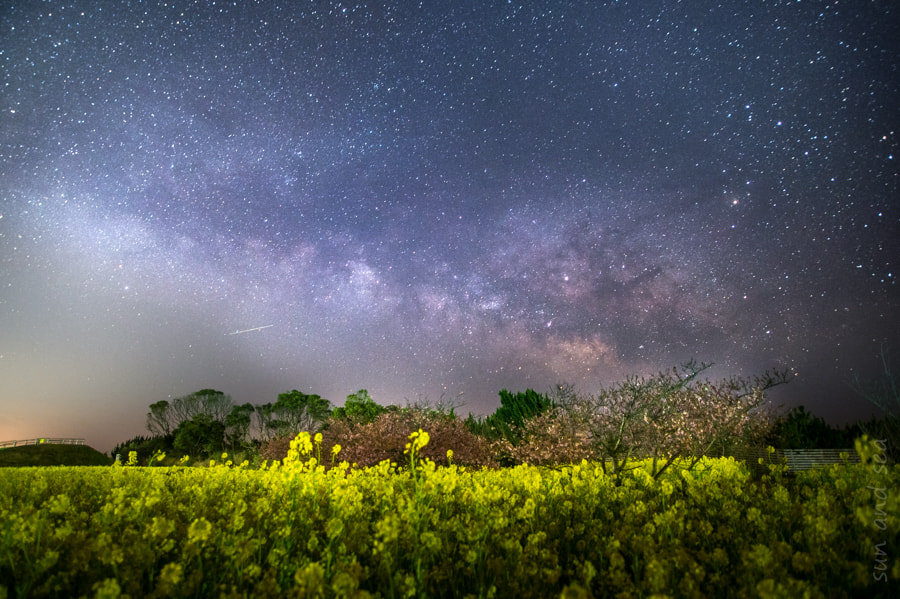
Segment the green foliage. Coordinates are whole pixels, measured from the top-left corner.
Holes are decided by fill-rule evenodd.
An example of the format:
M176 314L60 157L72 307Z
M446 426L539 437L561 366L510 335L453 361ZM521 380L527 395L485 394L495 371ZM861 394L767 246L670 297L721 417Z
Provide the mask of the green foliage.
M852 447L853 437L848 430L843 431L829 425L821 418L811 413L803 406L797 406L792 409L783 417L776 420L768 437L766 444L781 449L801 448L806 449L835 449Z
M313 432L330 416L332 409L330 402L316 394L306 394L296 390L279 394L276 402L269 410L268 428L278 437L303 431Z
M4 448L0 449L0 467L33 467L56 466L107 466L113 463L111 459L91 447L83 445L49 444L32 445Z
M163 437L171 435L173 430L178 426L179 422L171 422L175 418L174 413L170 413L169 409L170 405L167 400L161 400L150 405L150 411L147 415L147 428L154 437Z
M169 435L146 437L140 435L119 444L111 451L111 458L116 459L127 460L129 455L132 451L137 452L138 460L141 465L148 465L150 459L159 452L167 453L174 449L173 445L175 438L174 434Z
M845 436L852 438L863 435L882 441L886 447L884 454L891 463L897 463L900 458L900 417L881 415L856 423L845 431Z
M499 393L501 405L494 413L483 419L477 419L470 415L466 421L466 425L475 433L494 440L503 438L515 445L521 440L522 430L528 420L554 407L554 403L550 398L531 389L513 394L504 388Z
M347 396L344 406L335 408L332 414L332 418L346 420L353 423L364 424L374 421L378 416L387 411L387 409L374 401L371 397L366 389L361 389L355 393Z
M182 423L192 420L195 416L206 415L211 420L220 422L224 425L228 414L232 411L233 402L230 396L213 389L203 389L174 399L170 402L162 400L150 405L150 411L147 415L147 428L155 436L164 437L173 434Z
M407 439L409 467L401 469L387 461L362 471L345 464L326 470L316 452L319 442L306 434L295 439L293 460L261 470L239 466L224 457L209 468L13 468L0 474L0 596L19 597L432 597L588 597L892 597L900 578L900 467L883 464L880 444L859 442L865 463L804 471L788 482L773 476L754 481L744 465L729 459L704 459L689 471L681 460L657 479L651 478L651 460L632 463L617 485L598 463L585 462L557 469L528 466L497 470L438 467L426 456L435 436L425 429Z
M140 463L151 458L157 451L164 452L174 449L185 452L192 456L205 455L220 451L228 445L233 449L246 446L249 441L249 429L254 408L251 404L235 405L229 395L214 389L202 389L193 393L169 401L161 400L150 405L150 411L147 415L147 428L154 435L149 439L137 438L113 450L117 454L126 454L137 450Z
M246 448L251 445L250 432L250 428L255 408L253 404L247 403L233 406L225 421L225 444L230 447L232 452L242 448Z
M214 419L207 414L199 414L190 420L182 422L175 432L173 445L175 450L182 452L193 457L205 457L221 453L225 446L226 425L222 422Z
M261 442L269 441L277 431L279 423L276 420L274 413L274 405L271 403L260 404L255 406L255 412L258 429L258 437Z

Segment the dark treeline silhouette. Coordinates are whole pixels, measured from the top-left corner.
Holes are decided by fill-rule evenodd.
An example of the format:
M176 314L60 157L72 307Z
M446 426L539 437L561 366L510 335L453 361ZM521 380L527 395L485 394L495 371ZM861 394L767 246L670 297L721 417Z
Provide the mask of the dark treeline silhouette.
M681 457L695 461L706 455L727 455L735 448L772 446L778 449L849 449L862 434L886 442L888 458L895 462L897 439L896 387L890 384L854 381L852 386L886 413L837 429L801 405L789 410L771 408L766 396L767 390L789 382L786 373L775 371L750 379L735 377L719 381L701 380L700 375L712 365L691 361L683 366L648 377L632 377L589 396L577 394L570 385L559 385L547 393L500 390L500 406L489 416L460 418L456 412L460 406L445 402L381 406L364 388L348 396L340 408L321 396L293 390L279 394L275 402L259 405L235 403L227 393L207 388L176 399L152 403L147 418L148 436L139 436L119 444L111 454L125 461L135 451L139 464L147 465L155 456L168 465L185 455L192 459L215 458L225 451L236 461L282 460L286 455L292 438L301 432L322 433L320 452L329 457L332 446L341 445L340 459L362 466L373 465L384 459L402 462L408 434L420 428L429 432L433 441L423 454L438 462L495 467L526 463L551 465L588 459L609 462L616 477L632 458L652 458L654 477Z

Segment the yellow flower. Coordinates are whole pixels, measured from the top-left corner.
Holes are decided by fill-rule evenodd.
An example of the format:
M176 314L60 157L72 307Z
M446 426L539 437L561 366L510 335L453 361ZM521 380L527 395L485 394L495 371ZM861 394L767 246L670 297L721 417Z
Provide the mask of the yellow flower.
M304 567L296 570L294 577L294 581L301 596L318 596L318 594L325 584L325 570L318 562L311 562Z
M423 448L429 444L430 438L429 434L421 429L410 434L409 437L410 442L406 444L406 448L404 453L412 453L414 457Z
M201 544L207 541L213 532L212 524L204 518L200 517L190 524L188 531L188 539L192 542L196 542Z
M306 455L312 452L313 446L308 432L303 431L292 440L289 447L301 455Z
M168 588L172 588L178 585L181 581L183 577L183 569L181 565L176 563L169 563L164 566L160 574L159 580L159 584Z
M115 579L109 578L101 582L96 583L92 586L95 591L94 599L118 599L121 595L121 589L118 583Z
M169 537L175 530L175 524L171 521L163 517L153 516L150 528L150 537L156 539L164 539Z
M660 486L660 489L663 495L667 497L671 495L674 490L671 484L667 481L663 481Z

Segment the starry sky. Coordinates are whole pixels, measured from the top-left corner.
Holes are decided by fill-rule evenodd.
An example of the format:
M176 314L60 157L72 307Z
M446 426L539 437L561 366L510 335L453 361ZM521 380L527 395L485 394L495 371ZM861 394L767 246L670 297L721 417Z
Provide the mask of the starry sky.
M229 393L236 402L267 403L289 388L320 394L339 406L348 394L365 387L379 404L446 398L479 415L497 409L499 389L544 391L563 381L588 394L632 374L656 373L692 358L715 363L709 376L752 375L773 367L790 370L792 383L771 393L777 403L802 404L836 424L870 414L845 384L853 374L877 374L879 349L900 342L900 228L898 14L894 1L642 1L188 2L177 1L12 2L0 9L0 440L50 436L81 437L100 450L143 433L148 404L210 387Z

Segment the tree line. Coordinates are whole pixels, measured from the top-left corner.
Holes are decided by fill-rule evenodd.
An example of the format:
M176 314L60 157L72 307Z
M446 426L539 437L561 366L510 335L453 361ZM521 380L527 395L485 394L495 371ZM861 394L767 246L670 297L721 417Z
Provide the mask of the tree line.
M176 450L192 457L208 456L225 451L237 452L251 450L272 439L289 436L301 431L315 431L330 418L368 419L388 409L374 402L365 388L347 396L344 406L335 408L330 401L316 394L307 394L295 389L279 394L276 401L259 405L235 403L230 395L214 389L203 389L184 396L152 403L146 417L146 424L150 437L139 436L116 447L113 451L113 458L138 448L159 451Z
M887 385L860 387L867 399L876 395L885 410L884 416L836 430L801 406L788 411L773 407L766 396L772 388L788 383L787 372L774 371L752 378L734 377L716 381L701 378L711 364L693 362L647 377L632 377L589 396L576 393L570 385L558 385L545 394L528 389L523 392L499 391L500 405L490 416L459 418L454 403L381 406L364 388L348 396L340 408L318 395L294 390L279 394L275 402L259 405L235 403L227 393L207 388L179 398L152 403L147 418L148 437L136 437L114 448L113 455L137 451L142 462L157 452L173 452L194 458L241 452L255 459L283 459L291 438L300 432L323 433L326 442L344 447L344 456L361 465L373 465L382 459L401 460L407 434L419 428L430 431L435 462L449 461L444 454L448 448L457 454L457 463L498 466L526 463L547 465L576 462L582 459L603 461L618 476L632 458L653 458L654 475L665 471L676 459L726 455L735 448L774 446L778 448L848 448L861 433L890 441L896 447L900 410L892 377Z

